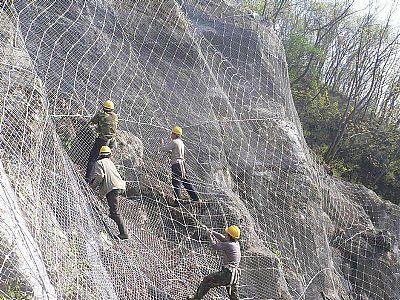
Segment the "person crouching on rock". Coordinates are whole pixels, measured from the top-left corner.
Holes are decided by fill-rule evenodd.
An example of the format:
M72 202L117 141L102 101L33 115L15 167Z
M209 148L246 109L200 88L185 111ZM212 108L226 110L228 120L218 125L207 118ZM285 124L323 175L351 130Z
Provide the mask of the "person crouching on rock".
M211 288L226 286L229 297L230 300L239 300L239 295L237 287L240 273L238 268L241 260L241 254L240 245L238 241L240 237L240 229L235 224L225 229L226 236L223 235L214 231L209 230L206 226L202 227L208 232L211 243L211 247L216 250L222 251L223 257L223 266L221 271L209 275L204 278L195 295L187 297L187 300L195 300L202 299Z
M171 140L168 144L164 144L164 141L161 137L160 142L161 146L161 150L167 152L171 152L172 183L173 187L174 196L177 200L181 199L181 194L180 190L182 183L187 191L191 199L195 201L199 201L199 197L197 193L194 189L192 185L187 178L187 175L185 163L185 146L181 138L182 134L182 127L176 126L172 129L171 136Z
M94 190L99 186L99 193L101 197L107 196L106 197L109 208L109 217L114 220L118 227L119 233L118 237L121 239L128 239L128 235L118 210L118 198L120 193L126 189L126 182L122 179L110 157L111 157L111 149L107 146L102 146L100 150L98 159L94 165L93 177L92 179L91 186Z
M109 146L111 150L115 145L115 140L118 121L118 117L116 113L114 113L114 105L112 101L109 100L104 102L102 111L98 111L95 115L90 121L90 124L96 126L97 137L92 148L90 153L85 176L87 182L89 182L93 170L93 166L97 159L99 151L102 146Z

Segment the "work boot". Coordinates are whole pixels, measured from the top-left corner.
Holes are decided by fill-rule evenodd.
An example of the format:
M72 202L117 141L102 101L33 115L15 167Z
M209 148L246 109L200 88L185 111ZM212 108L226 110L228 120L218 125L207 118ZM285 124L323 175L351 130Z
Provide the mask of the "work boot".
M130 238L126 232L125 227L119 215L115 216L113 216L113 219L116 223L119 231L119 235L117 236L122 240Z
M124 240L129 238L128 234L124 233L119 233L121 234L118 234L119 239Z

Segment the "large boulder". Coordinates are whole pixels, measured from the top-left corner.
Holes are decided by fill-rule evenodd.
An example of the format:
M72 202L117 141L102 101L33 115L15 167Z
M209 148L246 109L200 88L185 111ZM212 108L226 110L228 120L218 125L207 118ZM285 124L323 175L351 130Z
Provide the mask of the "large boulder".
M399 263L398 246L400 217L398 207L384 201L363 187L343 182L328 175L307 147L291 96L284 51L271 26L225 1L48 1L20 1L0 11L0 77L1 103L0 139L5 176L9 178L16 200L5 204L8 211L17 211L27 230L14 238L24 240L31 236L40 251L38 258L55 291L42 290L48 297L92 299L181 299L194 291L203 276L220 268L219 256L208 247L205 234L199 229L200 223L221 231L229 224L236 223L242 228L241 246L243 254L240 293L244 299L336 299L399 299ZM127 195L120 198L120 210L131 236L130 240L122 242L105 240L108 231L116 233L116 225L108 218L107 204L90 190L82 178L95 136L87 122L105 98L115 102L120 119L114 158L119 170L128 184ZM183 126L189 177L204 203L181 205L173 202L168 155L160 152L158 139L169 135L170 128L177 124ZM209 296L215 298L226 297L223 289L214 289ZM15 277L19 277L18 262L13 260Z

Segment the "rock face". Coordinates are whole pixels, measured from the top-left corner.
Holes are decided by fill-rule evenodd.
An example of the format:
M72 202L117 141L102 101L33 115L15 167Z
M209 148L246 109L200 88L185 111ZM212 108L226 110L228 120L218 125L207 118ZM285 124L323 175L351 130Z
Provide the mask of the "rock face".
M204 224L219 230L234 222L242 228L242 253L240 294L243 299L400 299L398 238L400 234L400 209L379 199L372 191L328 176L307 148L290 92L284 52L272 29L239 8L220 0L182 1L15 1L11 7L6 0L2 7L0 22L0 133L1 161L17 198L9 210L18 208L38 248L52 288L43 285L43 294L57 299L181 299L193 292L203 276L219 268L218 256L210 250L198 225ZM117 147L114 152L116 164L128 183L127 193L120 199L121 212L132 238L125 242L110 242L104 237L105 225L115 231L116 227L108 217L106 205L87 187L82 176L94 136L86 121L106 98L114 101L120 118ZM176 205L172 199L168 156L159 151L159 137L168 138L170 127L180 124L184 130L189 177L204 200L203 204ZM23 272L16 258L7 265L7 278L29 277L29 272ZM8 235L0 235L9 249L15 239L25 239L24 234L14 228L7 228ZM223 289L214 289L206 299L221 299L225 294ZM34 289L29 287L30 280L24 280L23 286L29 295ZM16 245L13 252L17 256L24 251ZM6 284L0 284L3 293L7 294Z

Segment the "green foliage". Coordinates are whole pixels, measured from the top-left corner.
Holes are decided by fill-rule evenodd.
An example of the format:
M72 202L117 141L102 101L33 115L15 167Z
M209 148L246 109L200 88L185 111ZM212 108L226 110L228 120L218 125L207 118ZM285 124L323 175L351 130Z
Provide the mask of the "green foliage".
M307 39L301 31L300 31L289 34L287 40L283 41L286 52L286 57L288 65L290 79L293 81L301 74L308 64L311 57L315 60L322 60L325 56L325 51L321 48L315 45ZM309 74L311 80L315 80L318 74L315 71L315 67L313 64L310 68L310 72Z
M15 300L28 300L33 299L31 292L28 292L23 289L21 281L18 278L10 282L5 285L5 293L7 297L3 295L0 294L0 300L12 299Z
M381 123L375 120L367 119L350 124L348 131L343 139L340 149L329 165L335 175L355 183L360 183L373 190L384 199L399 204L400 196L400 129L394 125ZM305 81L300 84L292 87L293 98L303 125L304 136L308 144L322 160L328 149L328 145L334 137L340 116L340 99L326 89L322 92L308 85Z
M353 123L348 134L343 143L337 156L341 159L343 164L346 168L341 170L340 175L345 178L354 182L359 182L378 193L381 197L394 203L399 204L400 187L400 131L397 126L381 124L364 120L356 126Z
M335 175L355 183L360 183L373 190L383 198L399 205L400 185L400 130L397 126L376 121L370 116L350 124L348 131L344 138L340 148L334 159L330 162L330 166ZM340 97L318 85L318 82L304 81L292 87L292 95L302 123L305 138L308 144L322 160L336 131L341 112Z
M399 205L400 185L400 129L394 125L377 122L369 117L350 124L348 131L344 138L340 148L334 159L330 162L330 166L335 175L355 183L360 183L373 190L383 198ZM317 88L317 83L303 82L292 87L292 93L303 127L305 139L314 152L322 159L328 149L328 145L334 137L340 116L340 98L326 89L321 92L322 87Z
M315 86L308 86L303 82L292 87L292 93L295 104L298 109L299 116L302 122L305 137L307 142L319 156L323 156L328 148L329 140L333 138L334 130L337 126L337 121L340 115L338 99L330 95L326 89L319 88L317 83L312 84Z
M260 14L261 15L263 10L265 1L263 0L244 0L243 2L243 6L247 8Z
M260 13L266 6L266 17L274 16L271 20L284 45L293 97L303 128L305 138L308 144L323 162L324 157L329 156L329 166L335 175L356 183L361 183L372 189L383 198L398 204L400 199L400 131L387 116L400 114L389 110L400 93L398 75L383 72L388 70L386 63L375 68L382 78L390 78L389 82L379 81L370 96L377 96L366 101L366 107L350 118L346 117L367 94L368 84L359 86L348 95L347 91L355 87L347 83L372 82L371 69L368 62L379 54L381 36L384 47L391 44L393 34L382 25L374 22L375 15L363 15L353 14L346 1L324 1L320 0L303 2L285 1L243 0L247 7ZM377 93L382 86L390 97L384 99ZM380 114L378 109L386 109ZM384 59L390 59L387 54Z

